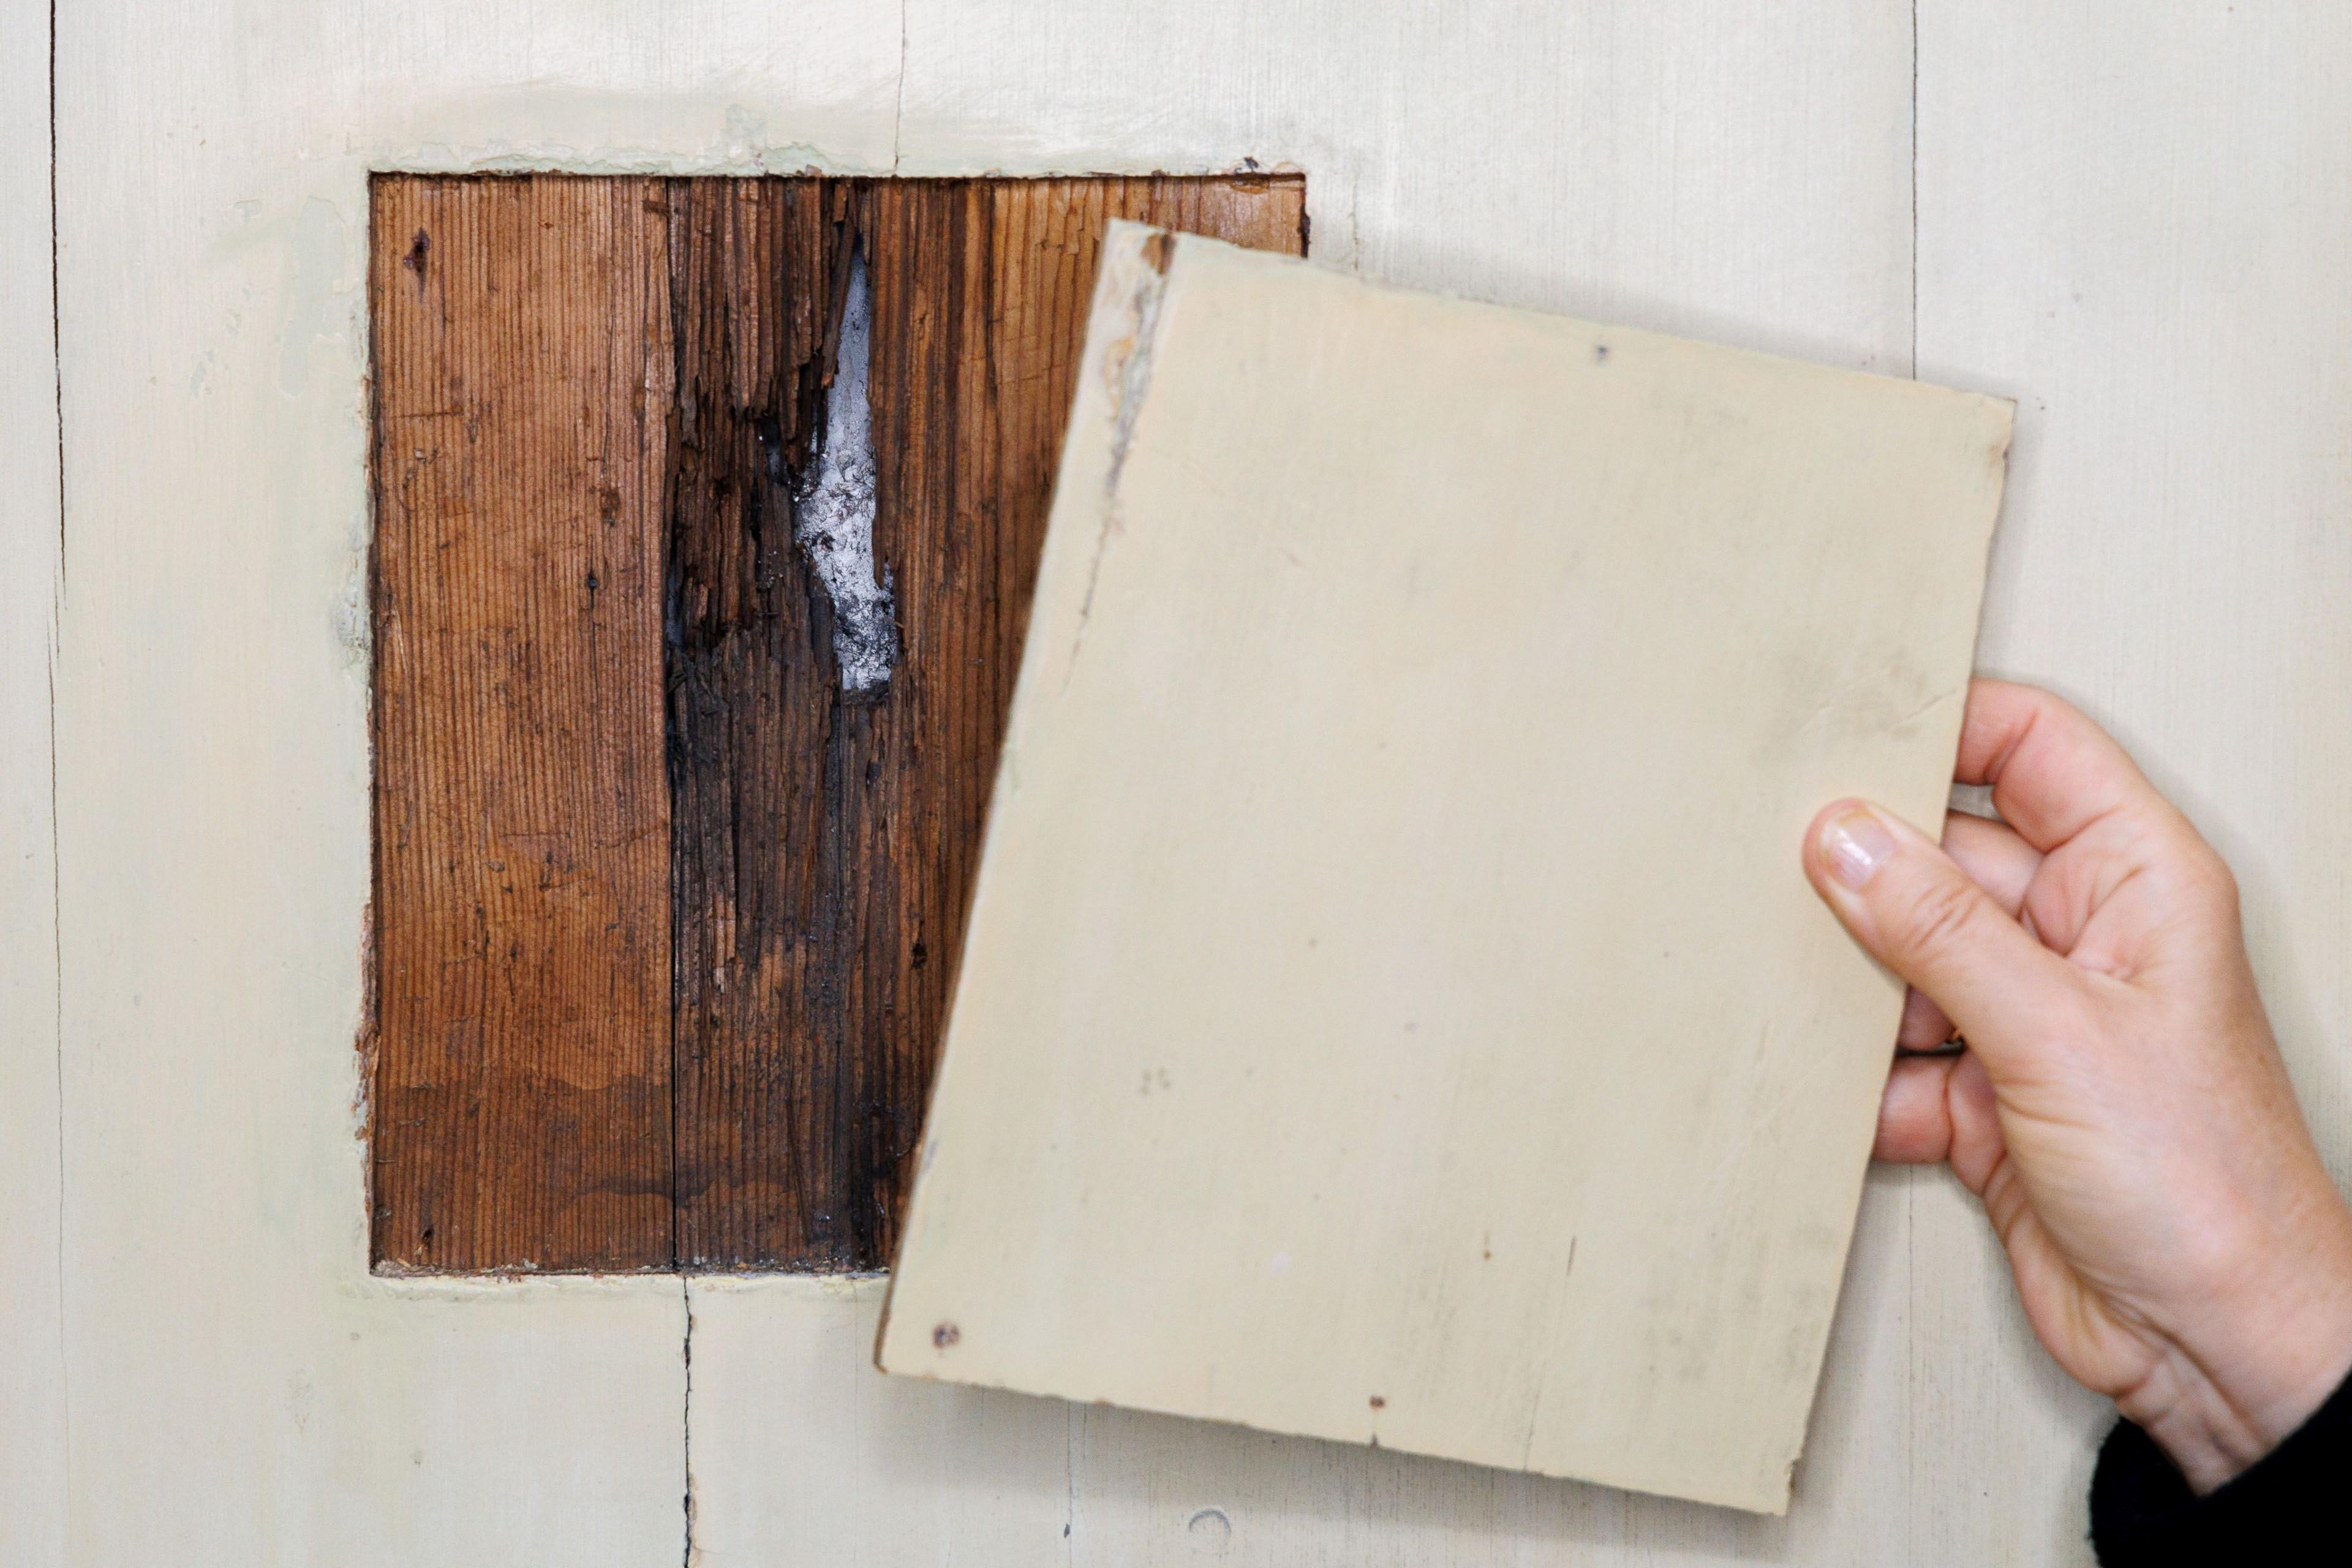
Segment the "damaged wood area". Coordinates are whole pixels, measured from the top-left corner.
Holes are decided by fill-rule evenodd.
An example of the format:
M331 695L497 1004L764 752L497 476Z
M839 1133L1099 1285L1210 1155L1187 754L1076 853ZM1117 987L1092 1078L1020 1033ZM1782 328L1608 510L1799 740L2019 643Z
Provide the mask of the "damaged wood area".
M1303 185L1291 177L907 181L388 174L373 181L371 260L376 532L373 559L375 870L371 1026L373 1259L389 1269L880 1268L888 1259L941 1026L1028 608L1103 227L1121 216L1296 254L1304 249Z

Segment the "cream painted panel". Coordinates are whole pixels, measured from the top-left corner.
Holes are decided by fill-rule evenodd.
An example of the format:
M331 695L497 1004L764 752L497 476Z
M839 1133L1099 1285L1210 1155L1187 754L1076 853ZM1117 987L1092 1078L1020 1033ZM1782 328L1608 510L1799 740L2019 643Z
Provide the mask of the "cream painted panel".
M2006 392L2021 399L2009 509L1996 549L1980 662L1989 670L2053 684L2115 729L2224 850L2240 875L2257 969L2301 1094L2340 1181L2352 1169L2352 125L2341 91L2352 58L2352 14L2337 6L2161 3L2118 14L2086 3L1965 5L1932 0L1920 7L1920 374ZM2053 1372L2026 1332L1973 1206L1943 1191L1916 1211L1915 1550L1922 1561L2085 1561L2080 1494L2109 1411Z
M89 1564L675 1563L685 1548L685 1309L677 1279L403 1288L367 1276L356 1055L367 885L363 241L368 168L519 162L745 171L802 164L817 141L837 167L887 167L898 44L898 16L870 7L431 3L365 9L282 0L217 0L173 11L121 1L63 8L58 58L68 516L57 702L72 1561ZM47 672L17 657L15 607L48 596L37 542L30 583L9 574L8 741L24 682ZM47 810L9 775L7 808Z
M54 1568L65 1559L65 1394L60 1286L60 1124L50 689L59 559L59 511L49 175L47 0L0 0L0 1404L8 1433L0 1445L0 1561L16 1568Z
M2011 414L2003 401L1561 317L1393 289L1184 235L1155 263L1151 231L1122 224L1108 238L949 1031L878 1359L888 1371L1247 1423L1780 1513L1812 1402L1903 992L1828 918L1789 853L1822 802L1856 793L1924 817L1947 799Z

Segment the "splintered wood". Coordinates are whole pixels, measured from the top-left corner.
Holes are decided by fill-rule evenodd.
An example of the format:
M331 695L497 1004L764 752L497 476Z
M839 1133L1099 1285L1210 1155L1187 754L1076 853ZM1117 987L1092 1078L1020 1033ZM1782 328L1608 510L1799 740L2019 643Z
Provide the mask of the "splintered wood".
M1999 401L1616 329L1392 290L1210 242L1120 228L1107 247L946 1049L877 1354L886 1370L1236 1422L1780 1511L1801 1446L1853 1220L1902 994L1821 908L1800 871L1801 836L1817 807L1851 793L1937 822L1951 772L2011 417Z
M379 1264L405 1269L876 1268L887 1260L952 975L1104 226L1128 216L1295 253L1303 247L1302 188L1295 178L858 181L380 175L374 182L370 283L375 405L373 1241ZM863 495L839 531L810 526L821 494ZM832 387L862 384L867 428L850 429Z

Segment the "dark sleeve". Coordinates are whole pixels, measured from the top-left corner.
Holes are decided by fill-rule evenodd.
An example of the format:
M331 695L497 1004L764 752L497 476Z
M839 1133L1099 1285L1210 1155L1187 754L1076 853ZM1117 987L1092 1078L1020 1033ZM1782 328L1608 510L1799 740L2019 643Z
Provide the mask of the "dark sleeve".
M2193 1494L2178 1468L2141 1427L2121 1421L2103 1444L2090 1489L2091 1537L2102 1568L2163 1568L2167 1565L2236 1562L2284 1564L2347 1562L2347 1488L2352 1478L2352 1378L2348 1378L2310 1418L2269 1455L2218 1489L2201 1498Z

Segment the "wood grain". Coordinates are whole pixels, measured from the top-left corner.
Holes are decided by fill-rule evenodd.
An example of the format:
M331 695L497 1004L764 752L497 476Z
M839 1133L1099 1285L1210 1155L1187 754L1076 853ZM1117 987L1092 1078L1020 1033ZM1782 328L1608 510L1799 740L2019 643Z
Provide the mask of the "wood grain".
M376 183L378 776L376 1242L380 1260L409 1268L878 1268L887 1259L948 995L1104 225L1122 216L1297 253L1304 247L1303 186L1296 178L991 181L383 179ZM845 692L833 650L832 606L793 532L793 498L822 430L852 254L872 277L876 552L896 596L900 663L879 698Z
M663 771L661 531L670 440L670 265L663 184L644 179L376 180L371 251L378 517L373 559L377 1079L373 1120L375 1257L402 1268L603 1269L667 1266L671 1258L668 810Z
M681 381L680 429L722 429L683 468L714 475L672 512L671 753L675 795L679 1249L685 1266L869 1270L887 1262L947 1004L1004 715L1009 705L1101 234L1110 217L1130 216L1296 253L1304 246L1300 182L1148 178L1034 181L785 182L685 199L734 203L725 223L698 206L682 257L740 255L787 327L767 334L739 296L724 371L689 353ZM875 300L872 397L879 470L876 547L897 595L902 662L878 702L845 694L835 663L826 601L782 526L784 495L755 468L757 431L772 428L786 469L802 470L816 411L814 376L853 247L869 258ZM681 292L688 343L697 336L715 279ZM721 411L706 389L739 386L742 401Z

